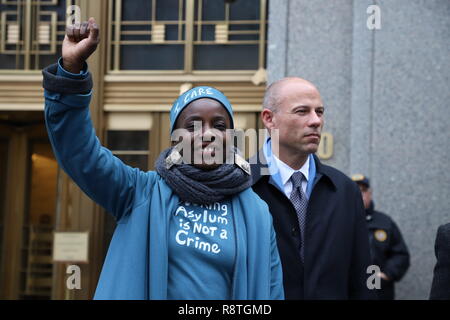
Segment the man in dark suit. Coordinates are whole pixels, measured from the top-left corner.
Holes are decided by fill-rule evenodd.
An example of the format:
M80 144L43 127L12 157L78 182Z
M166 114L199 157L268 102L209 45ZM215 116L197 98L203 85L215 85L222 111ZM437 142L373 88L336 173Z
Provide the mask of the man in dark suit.
M323 125L324 106L318 90L311 82L298 78L285 78L270 85L266 90L261 118L270 135L261 151L253 158L249 160L252 166L253 190L267 203L272 214L277 237L277 241L283 268L285 295L287 299L375 299L374 291L368 289L368 278L372 275L367 273L367 267L371 265L368 234L361 194L356 184L343 173L331 167L322 164L314 154L317 150Z
M439 226L436 238L435 247L435 252L437 260L436 265L434 269L434 275L430 295L430 299L435 300L450 300L450 223Z

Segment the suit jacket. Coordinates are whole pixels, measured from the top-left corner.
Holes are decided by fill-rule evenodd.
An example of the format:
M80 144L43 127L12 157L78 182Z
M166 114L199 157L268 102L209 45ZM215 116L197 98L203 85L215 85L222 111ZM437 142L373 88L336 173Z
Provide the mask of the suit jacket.
M305 233L304 263L301 262L299 254L300 238L297 216L294 208L291 202L277 186L270 175L261 175L261 169L265 167L266 160L256 162L254 157L250 162L252 167L253 189L268 205L273 218L283 270L283 279L286 299L376 299L374 291L368 289L367 281L371 274L366 273L367 267L371 264L368 233L361 193L356 184L344 174L334 168L321 164L318 158L314 156L316 167L316 176L308 204ZM264 152L259 152L260 160Z
M450 300L450 223L438 227L438 230L435 245L435 252L437 260L436 265L434 269L434 275L430 295L430 299L437 300Z

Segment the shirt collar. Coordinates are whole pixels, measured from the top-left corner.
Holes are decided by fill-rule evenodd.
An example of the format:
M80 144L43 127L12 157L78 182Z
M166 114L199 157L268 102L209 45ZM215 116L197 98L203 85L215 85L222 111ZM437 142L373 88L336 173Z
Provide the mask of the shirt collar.
M272 154L272 155L275 160L276 165L279 171L280 176L282 184L284 185L288 182L291 177L293 173L300 171L304 176L307 182L309 179L309 157L308 157L303 165L299 170L295 170L282 161L274 154Z

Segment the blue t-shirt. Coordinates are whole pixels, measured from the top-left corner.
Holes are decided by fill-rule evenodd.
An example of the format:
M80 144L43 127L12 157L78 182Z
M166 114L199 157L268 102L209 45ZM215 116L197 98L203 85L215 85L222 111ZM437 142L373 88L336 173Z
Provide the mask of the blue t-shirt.
M227 200L209 205L198 205L185 202L180 204L175 212L173 212L170 220L169 245L168 286L168 299L189 300L219 300L231 298L231 287L235 258L235 237L231 201Z

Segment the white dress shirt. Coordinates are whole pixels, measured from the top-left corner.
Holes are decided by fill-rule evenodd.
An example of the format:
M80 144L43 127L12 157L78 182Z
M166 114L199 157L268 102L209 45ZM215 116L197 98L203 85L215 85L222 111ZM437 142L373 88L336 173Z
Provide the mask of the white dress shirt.
M306 195L307 183L309 176L309 156L306 160L302 167L298 170L293 169L273 154L272 156L275 160L276 165L279 171L280 176L283 187L284 193L289 199L293 188L292 182L290 179L293 173L300 171L304 175L305 179L303 179L302 184L302 190Z

